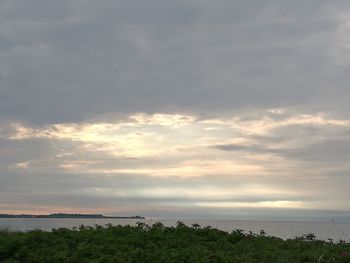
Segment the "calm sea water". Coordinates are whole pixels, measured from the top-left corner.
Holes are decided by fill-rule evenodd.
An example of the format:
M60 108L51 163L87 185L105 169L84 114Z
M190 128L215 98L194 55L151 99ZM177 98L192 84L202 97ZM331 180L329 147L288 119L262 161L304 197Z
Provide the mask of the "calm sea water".
M247 232L259 233L263 229L267 234L285 239L303 235L309 233L314 233L318 239L328 240L330 238L336 241L341 239L350 242L350 223L316 222L298 222L252 221L218 220L200 220L162 219L158 220L152 219L144 219L146 220L134 219L0 219L0 229L5 229L21 231L26 231L35 229L39 229L49 231L54 228L58 228L62 227L71 228L82 224L87 226L102 225L110 223L114 225L136 225L137 222L144 222L150 225L156 222L161 222L167 226L175 226L177 221L181 221L190 226L192 223L197 223L204 227L205 226L211 226L218 229L229 232L236 229L241 229Z

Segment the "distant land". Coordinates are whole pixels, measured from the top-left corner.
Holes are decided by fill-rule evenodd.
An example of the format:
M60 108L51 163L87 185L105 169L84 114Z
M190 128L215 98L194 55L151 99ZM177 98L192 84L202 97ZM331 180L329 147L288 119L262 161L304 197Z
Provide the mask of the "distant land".
M101 214L75 214L57 213L53 213L55 214L44 215L40 215L22 214L18 215L8 214L0 214L0 218L74 218L103 219L145 219L145 217L139 216L138 215L134 216L105 216Z

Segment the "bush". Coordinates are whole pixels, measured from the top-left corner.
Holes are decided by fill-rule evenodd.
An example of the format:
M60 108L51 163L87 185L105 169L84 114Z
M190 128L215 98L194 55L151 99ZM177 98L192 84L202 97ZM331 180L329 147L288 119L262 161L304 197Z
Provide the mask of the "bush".
M24 233L4 231L0 232L0 262L14 263L19 262L67 262L71 263L90 262L164 262L168 263L183 262L232 262L281 263L318 262L322 263L333 262L350 262L350 248L349 243L343 242L336 243L317 240L314 234L308 234L298 238L286 240L268 236L263 231L258 235L250 232L246 234L240 230L236 230L229 233L208 227L203 228L195 224L191 227L186 226L183 222L178 222L176 227L165 227L162 223L157 223L150 227L144 223L140 223L135 226L114 226L110 225L90 227L81 226L74 229L59 228L49 232L37 230Z

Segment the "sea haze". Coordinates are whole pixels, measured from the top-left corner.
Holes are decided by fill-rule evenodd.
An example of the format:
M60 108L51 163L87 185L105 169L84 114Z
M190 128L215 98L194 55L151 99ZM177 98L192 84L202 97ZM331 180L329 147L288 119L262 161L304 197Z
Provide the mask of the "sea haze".
M225 231L230 232L239 229L243 230L247 233L251 231L256 234L259 234L261 230L265 231L267 235L271 235L285 239L292 238L306 234L312 233L316 235L317 239L327 240L332 239L335 241L343 240L349 242L350 240L350 223L337 223L332 221L328 222L310 222L264 221L250 221L226 220L184 219L46 219L43 218L39 219L0 219L0 229L6 229L12 231L25 231L38 229L46 231L50 231L54 228L59 228L63 227L68 228L79 227L79 225L91 226L111 224L114 225L130 225L135 226L139 222L144 222L149 225L159 222L163 223L166 226L176 226L177 221L181 221L190 226L195 223L199 224L203 227L210 226Z

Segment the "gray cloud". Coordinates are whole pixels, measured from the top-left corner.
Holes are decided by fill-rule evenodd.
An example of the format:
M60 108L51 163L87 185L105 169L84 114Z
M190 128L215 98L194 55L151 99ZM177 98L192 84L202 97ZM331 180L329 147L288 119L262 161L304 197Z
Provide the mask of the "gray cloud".
M241 151L251 153L272 154L282 156L287 158L291 158L305 161L329 163L343 163L345 164L349 162L350 154L349 145L350 141L348 137L347 139L341 140L326 140L316 144L307 145L303 148L295 148L275 149L264 146L258 145L241 145L231 144L215 145L211 147L225 151Z
M348 96L346 65L336 60L340 57L345 60L348 54L343 50L339 32L343 25L339 17L348 10L349 4L344 1L317 1L285 3L278 1L219 1L214 4L209 1L177 1L167 2L154 0L145 2L133 1L101 1L97 4L93 1L42 1L36 0L29 3L21 1L3 1L1 10L0 77L0 110L2 118L14 118L35 123L49 123L82 120L97 114L112 112L163 112L188 111L200 114L221 114L246 108L295 107L336 110L348 115L346 104Z
M346 217L348 195L350 146L349 127L345 124L294 123L268 128L265 133L249 128L250 123L257 125L266 119L274 124L302 114L324 113L326 117L344 120L350 119L348 103L350 96L349 84L350 2L344 0L328 1L324 0L296 1L221 0L215 1L178 0L174 1L76 0L49 1L45 0L2 0L0 7L0 205L19 210L29 207L61 206L91 209L100 206L110 212L115 205L148 215L205 215L209 208L214 214L232 216L235 211L243 216L255 213L265 219L273 209L243 208L217 208L214 204L242 203L246 205L256 203L282 201L303 202L314 209L298 210L296 214L310 217L313 210L318 215ZM17 132L12 124L17 123L40 133L55 132L56 128L48 125L55 123L80 125L103 121L110 123L124 121L134 112L150 113L186 113L198 117L198 122L185 126L180 130L149 125L139 126L133 130L100 130L112 138L108 141L81 140L67 136L63 138L34 135L23 138L10 138ZM125 140L124 150L116 135L129 135L135 132L154 134L148 138ZM144 154L132 155L132 146L138 149L144 142ZM296 210L279 209L281 218L293 214ZM183 177L170 173L179 168L184 168ZM215 161L219 165L217 173L208 170ZM239 117L238 127L231 127L233 117ZM200 123L211 119L219 120L222 124ZM247 166L254 170L248 173L242 168ZM273 108L281 108L280 112L266 111ZM155 151L163 144L166 150ZM206 190L214 195L202 196Z

